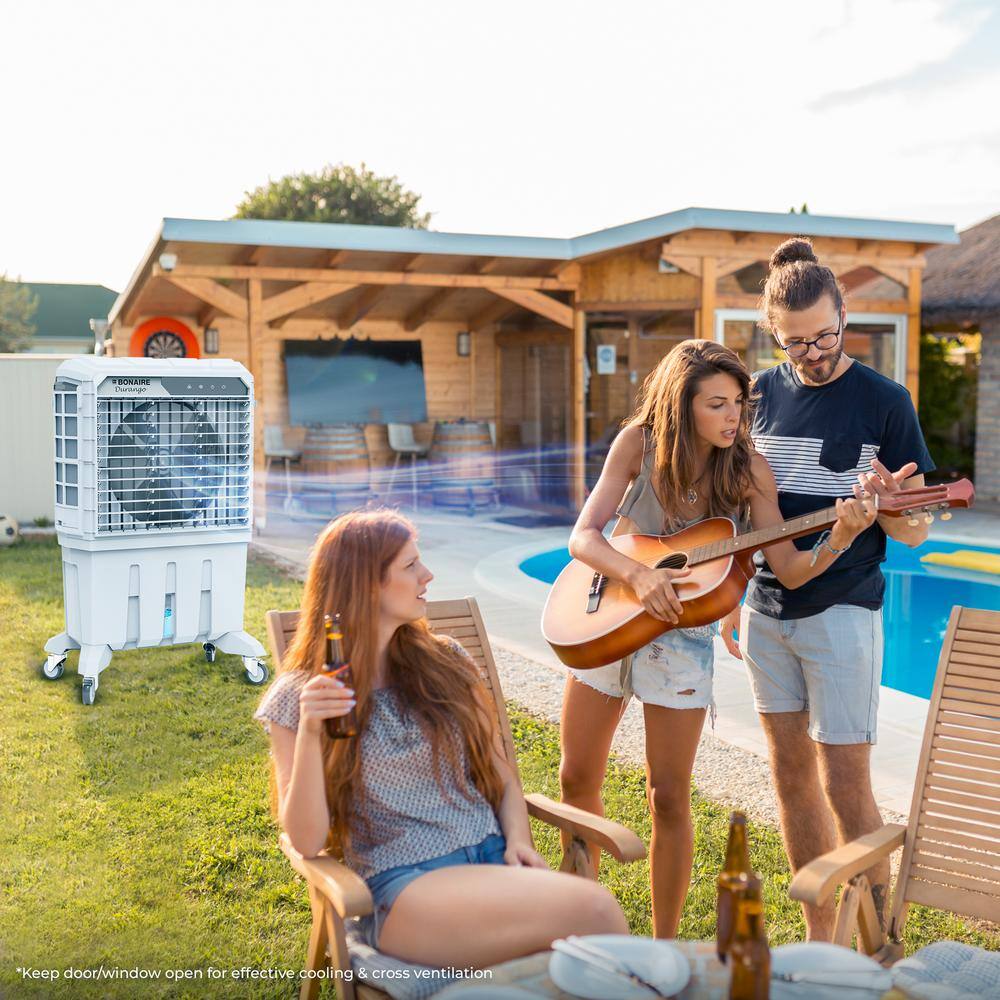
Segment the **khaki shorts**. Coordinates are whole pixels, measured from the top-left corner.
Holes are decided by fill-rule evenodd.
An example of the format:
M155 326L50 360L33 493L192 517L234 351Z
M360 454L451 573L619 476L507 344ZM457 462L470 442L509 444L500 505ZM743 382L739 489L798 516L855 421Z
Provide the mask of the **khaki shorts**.
M818 742L830 744L876 744L878 703L883 657L882 612L850 605L835 605L819 614L795 620L778 620L744 605L740 622L740 650L747 665L757 711L763 714L809 710L809 737Z

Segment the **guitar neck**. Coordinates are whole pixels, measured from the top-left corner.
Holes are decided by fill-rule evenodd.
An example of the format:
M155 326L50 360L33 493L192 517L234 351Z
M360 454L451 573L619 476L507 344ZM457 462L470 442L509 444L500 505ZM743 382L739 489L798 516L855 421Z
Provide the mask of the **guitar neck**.
M780 540L798 538L815 532L831 525L837 520L836 507L830 507L784 521L781 525L749 532L696 547L688 553L688 565L694 565L743 552L752 552Z

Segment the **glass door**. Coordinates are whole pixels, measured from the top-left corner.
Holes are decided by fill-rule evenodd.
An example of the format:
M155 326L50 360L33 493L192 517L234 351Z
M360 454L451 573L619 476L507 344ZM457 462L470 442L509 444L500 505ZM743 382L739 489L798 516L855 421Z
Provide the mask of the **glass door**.
M848 355L902 384L906 378L906 358L907 316L895 314L853 313L849 311L845 333L845 350ZM716 310L715 321L715 339L736 351L752 373L770 367L785 360L773 337L758 324L759 314L754 310Z

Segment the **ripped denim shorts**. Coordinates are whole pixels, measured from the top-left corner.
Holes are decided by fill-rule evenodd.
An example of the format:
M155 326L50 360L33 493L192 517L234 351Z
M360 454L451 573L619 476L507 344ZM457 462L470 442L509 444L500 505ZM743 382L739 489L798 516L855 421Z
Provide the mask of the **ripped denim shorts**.
M611 697L622 698L627 702L633 695L643 703L678 709L708 708L714 725L715 709L712 688L714 668L714 640L717 630L717 623L693 628L670 630L640 649L632 656L600 668L570 671L577 680Z

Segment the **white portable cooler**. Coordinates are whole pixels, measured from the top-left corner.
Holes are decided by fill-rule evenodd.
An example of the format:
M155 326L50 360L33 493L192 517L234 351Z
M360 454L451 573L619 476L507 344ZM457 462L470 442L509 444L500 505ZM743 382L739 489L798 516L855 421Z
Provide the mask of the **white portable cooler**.
M241 655L248 681L262 685L268 676L262 644L243 630L246 561L252 523L253 433L253 379L243 366L230 360L79 357L60 364L54 386L56 525L63 561L65 631L47 641L43 675L54 680L63 674L67 651L79 648L83 704L94 703L100 673L117 650L201 642L210 663L218 650Z

